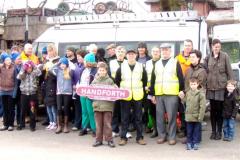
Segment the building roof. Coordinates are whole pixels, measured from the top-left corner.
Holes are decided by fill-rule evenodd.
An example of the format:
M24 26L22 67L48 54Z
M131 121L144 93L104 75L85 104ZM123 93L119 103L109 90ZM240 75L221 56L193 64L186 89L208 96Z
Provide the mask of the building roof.
M235 22L234 17L234 15L233 10L217 10L213 11L210 11L210 12L206 20L206 21L209 25L224 24L230 24Z

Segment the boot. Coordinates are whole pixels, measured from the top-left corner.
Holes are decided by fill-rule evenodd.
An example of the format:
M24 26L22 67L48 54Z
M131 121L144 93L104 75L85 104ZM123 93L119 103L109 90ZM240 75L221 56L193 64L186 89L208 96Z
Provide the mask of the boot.
M150 137L150 138L154 138L158 136L157 128L156 123L155 123L153 127L153 131Z
M64 116L64 127L63 132L65 133L69 133L68 124L68 116Z
M59 114L57 117L57 128L55 132L57 134L61 133L62 131L62 125L61 120L62 122L62 118Z

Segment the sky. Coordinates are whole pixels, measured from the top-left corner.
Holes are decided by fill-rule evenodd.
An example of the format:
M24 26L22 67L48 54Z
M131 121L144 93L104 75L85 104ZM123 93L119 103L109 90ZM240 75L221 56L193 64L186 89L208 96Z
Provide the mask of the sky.
M128 2L130 7L128 7L134 11L134 12L139 13L144 13L148 12L150 7L143 2L146 0L91 0L89 1L91 2L81 8L86 8L90 9L92 6L92 1L93 3L93 4L97 4L99 2L106 2L110 1L117 2L118 5L120 1L123 1ZM6 12L6 10L10 9L14 9L25 8L26 6L26 0L0 0L0 12ZM46 3L45 7L54 9L57 8L57 7L59 3L64 1L69 2L85 2L90 0L48 0L47 1L47 5ZM38 5L44 0L28 0L28 4L31 8L38 7ZM73 7L71 4L70 7Z

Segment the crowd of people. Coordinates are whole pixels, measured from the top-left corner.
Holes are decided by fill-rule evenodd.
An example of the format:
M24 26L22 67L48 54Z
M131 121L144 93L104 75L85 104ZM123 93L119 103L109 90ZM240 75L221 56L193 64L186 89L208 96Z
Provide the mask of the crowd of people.
M237 88L237 83L234 79L228 54L221 50L221 42L217 39L212 40L212 52L203 59L200 51L193 49L193 42L186 38L183 51L174 56L171 44L166 43L153 47L148 54L147 43L139 42L137 49L126 50L124 46L117 46L113 44L109 44L106 49L99 48L94 44L90 44L86 50L76 49L72 47L67 47L65 56L59 57L55 46L51 44L43 48L41 59L33 53L31 44L25 44L23 51L19 52L16 45L11 49L11 53L1 52L0 77L0 95L1 99L0 116L3 116L3 124L0 131L13 131L15 118L17 126L16 130L22 130L26 128L26 122L29 118L30 130L35 132L38 106L42 102L46 109L46 119L47 123L46 130L54 130L56 134L70 132L69 122L73 122L71 131L79 131L79 137L91 133L95 140L93 147L102 146L104 139L110 147L115 147L114 137L120 136L119 146L124 146L132 136L131 132L136 130L136 144L145 145L144 133L151 133L150 138L158 137L157 144L164 144L167 140L169 145L176 145L178 136L185 137L186 150L198 150L200 142L202 141L201 130L206 108L206 101L210 100L210 115L212 131L210 140L221 140L223 131L223 141L233 141L235 121L238 109L236 105L238 97ZM77 94L75 89L79 86L92 86L94 85L114 86L118 88L127 89L130 93L128 97L114 101L92 99ZM108 55L105 57L105 49Z

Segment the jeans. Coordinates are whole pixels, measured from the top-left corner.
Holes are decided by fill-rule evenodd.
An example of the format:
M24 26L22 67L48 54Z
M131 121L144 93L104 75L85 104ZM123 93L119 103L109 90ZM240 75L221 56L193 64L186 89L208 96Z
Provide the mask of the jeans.
M230 118L226 118L228 119L224 119L223 122L223 126L224 138L226 138L233 139L235 130L235 120Z
M3 108L2 101L2 97L0 95L0 117L3 117Z
M133 112L134 122L136 126L137 134L136 139L137 141L143 138L142 119L142 101L136 101L132 100L130 101L121 101L121 126L122 124L121 137L122 139L126 139L127 140L126 134L127 134L130 121L131 106L133 106Z
M57 111L56 106L47 106L47 113L49 118L49 122L53 122L56 123L57 121Z
M199 122L188 122L186 123L187 129L187 143L194 144L196 144L200 143L201 129L201 123Z

